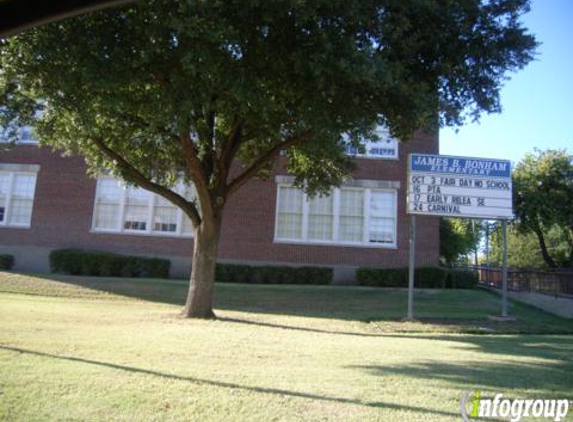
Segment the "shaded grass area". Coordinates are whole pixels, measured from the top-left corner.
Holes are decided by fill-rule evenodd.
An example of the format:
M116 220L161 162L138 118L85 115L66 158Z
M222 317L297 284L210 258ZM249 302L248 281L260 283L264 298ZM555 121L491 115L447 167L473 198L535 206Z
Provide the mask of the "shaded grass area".
M297 286L218 285L216 311L220 319L208 321L184 320L177 316L188 283L175 281L75 278L71 277L43 278L0 272L0 421L261 421L460 421L459 402L463 392L476 389L488 396L500 391L507 397L544 398L573 397L573 335L497 334L485 335L457 334L438 324L424 322L418 333L399 332L404 325L394 322L404 313L404 292L398 290ZM418 315L449 320L454 329L458 321L485 321L487 314L496 312L499 298L483 291L434 291L417 294ZM512 310L524 322L538 320L567 329L570 323L531 308L514 305Z
M517 321L494 321L490 317L500 314L500 299L498 295L484 290L462 290L418 289L415 296L415 311L418 322L406 323L401 321L405 314L407 296L405 289L355 287L231 284L217 283L215 297L215 308L257 314L285 315L315 318L333 318L368 323L368 329L382 333L401 332L489 333L534 333L573 334L573 320L567 320L518 302L511 302L511 314L517 317ZM183 306L188 288L188 281L180 280L81 277L55 275L45 276L31 276L3 273L0 284L0 292L75 298L118 300L134 299Z

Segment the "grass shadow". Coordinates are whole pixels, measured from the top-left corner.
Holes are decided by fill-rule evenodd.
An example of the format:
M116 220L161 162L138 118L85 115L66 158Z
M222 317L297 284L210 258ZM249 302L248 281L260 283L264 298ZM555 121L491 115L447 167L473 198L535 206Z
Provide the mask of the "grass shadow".
M37 351L15 347L0 345L1 350L51 359L69 361L82 364L93 365L104 367L116 370L140 374L196 384L236 390L241 390L249 392L306 399L320 401L331 402L376 408L385 409L415 412L426 414L430 413L442 416L456 416L456 414L435 409L377 401L376 402L353 399L343 397L325 396L316 394L269 387L248 386L235 383L185 376L112 363L70 356L63 356Z
M573 336L569 335L538 334L518 335L454 335L450 334L430 335L426 335L418 334L414 337L410 335L389 334L390 337L409 339L415 338L421 340L432 340L459 343L454 347L461 350L482 352L487 354L503 356L525 357L548 360L565 364L573 366ZM568 382L573 386L573 381Z
M251 325L261 327L278 329L291 330L320 334L335 335L379 338L385 336L381 334L361 332L355 332L335 330L329 330L317 328L304 327L293 325L289 325L250 320L237 318L219 317L218 320L225 322L227 322L245 325Z
M375 334L402 332L421 333L433 332L442 333L573 333L573 321L568 321L529 306L518 303L511 303L511 312L518 316L518 322L491 323L487 316L499 313L500 298L493 293L481 290L456 290L418 289L415 294L415 312L421 323L415 324L404 324L399 321L405 314L407 293L405 289L388 289L364 287L236 284L216 283L214 308L220 310L269 315L321 318L366 322L365 331ZM50 296L108 298L121 297L180 306L184 304L188 288L188 281L178 280L87 277L56 275L39 275L29 276L13 274L15 281L11 284L0 279L0 291Z
M446 382L454 388L496 391L502 392L509 389L522 389L546 391L548 395L570 396L573 391L573 384L569 376L573 370L573 361L562 361L550 363L544 362L535 363L531 362L496 362L470 361L462 363L452 363L428 360L406 365L378 366L371 365L359 366L353 366L352 369L361 369L372 375L383 376L395 376Z

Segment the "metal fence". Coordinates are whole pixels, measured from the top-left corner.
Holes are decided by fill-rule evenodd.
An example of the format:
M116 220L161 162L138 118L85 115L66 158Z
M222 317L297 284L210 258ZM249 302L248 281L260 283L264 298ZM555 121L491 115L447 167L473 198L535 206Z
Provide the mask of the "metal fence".
M514 269L508 269L508 290L519 292L533 292L561 296L573 297L573 271L557 271L547 272L534 270ZM482 266L474 267L475 266L465 268L478 272L480 285L492 288L501 289L502 283L502 269L497 267Z

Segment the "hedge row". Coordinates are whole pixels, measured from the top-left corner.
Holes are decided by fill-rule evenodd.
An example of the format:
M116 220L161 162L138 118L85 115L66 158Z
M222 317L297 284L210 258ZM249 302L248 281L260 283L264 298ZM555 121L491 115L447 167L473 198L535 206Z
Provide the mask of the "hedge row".
M4 254L0 255L0 270L11 270L14 264L14 256L12 255L7 254Z
M50 271L75 275L127 277L142 277L169 278L170 260L137 257L97 251L91 251L76 249L61 249L50 252ZM331 284L333 276L332 268L312 267L265 266L256 266L229 264L217 264L216 271L216 280L223 282L273 284Z
M448 276L446 280L448 288L463 288L467 289L476 288L479 282L479 278L478 274L474 271L470 270L456 269L448 269L447 272Z
M52 272L59 272L74 275L169 278L170 260L138 257L103 252L72 249L53 250L50 255L50 265ZM318 267L264 266L253 266L238 264L216 264L216 280L220 282L270 284L307 284L322 285L331 284L333 277L333 268ZM422 267L415 270L415 285L419 288L475 288L478 283L478 276L474 271L455 269L447 269L436 267ZM364 286L389 287L408 287L408 268L361 268L357 270L357 283ZM0 269L7 270L12 268L15 258L11 255L0 255Z
M165 259L137 257L97 251L91 251L76 249L61 249L52 251L49 258L52 272L64 273L74 275L99 276L129 277L169 278L170 261Z
M451 269L445 269L437 267L421 267L415 269L415 286L418 288L475 288L478 283L478 278L476 273L468 270ZM408 287L408 268L383 269L379 268L361 268L357 270L357 280L359 284L364 286L387 287Z
M266 266L254 266L235 264L217 264L216 271L216 281L222 282L239 283L278 284L305 284L322 285L331 284L333 277L333 268L315 267Z

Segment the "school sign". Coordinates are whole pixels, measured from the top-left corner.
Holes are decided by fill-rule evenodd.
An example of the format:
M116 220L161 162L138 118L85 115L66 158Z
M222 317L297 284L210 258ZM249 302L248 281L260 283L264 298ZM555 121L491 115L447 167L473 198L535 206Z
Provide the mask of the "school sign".
M408 213L412 214L489 219L513 219L512 200L511 165L508 160L503 160L424 154L411 154L409 158L408 185Z

